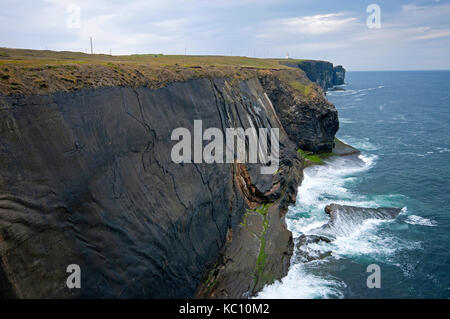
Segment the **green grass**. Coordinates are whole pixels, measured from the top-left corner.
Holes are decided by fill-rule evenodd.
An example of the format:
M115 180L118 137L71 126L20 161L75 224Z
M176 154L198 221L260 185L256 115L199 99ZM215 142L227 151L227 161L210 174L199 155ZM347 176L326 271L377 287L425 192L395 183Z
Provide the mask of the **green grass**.
M324 164L324 163L321 157L324 155L320 154L314 154L311 152L301 150L303 149L298 149L298 151L297 152L302 155L305 159L315 164ZM329 154L327 153L326 153L327 155Z
M306 151L299 149L296 151L306 159L307 165L316 164L320 165L324 164L324 160L332 156L341 156L359 154L360 151L353 147L349 145L344 143L335 137L334 140L334 146L332 152L326 152L315 154L312 152Z
M240 56L181 55L145 54L121 55L95 54L94 55L79 52L39 50L18 49L0 48L0 64L9 64L14 63L26 65L34 65L51 64L55 65L68 64L90 63L94 64L103 63L123 63L140 64L142 63L161 66L167 66L178 65L184 67L203 67L214 66L218 67L225 66L242 67L268 69L287 69L291 67L281 64L286 60L278 59L266 59L252 58Z
M219 263L219 261L217 260L212 268L212 269L208 275L208 277L204 283L203 284L207 291L207 294L209 294L216 283L216 279L214 275L214 274Z
M307 83L301 83L298 81L293 81L289 83L290 86L299 92L304 96L308 96L309 95L313 92L313 88L311 84L310 83L306 84Z
M269 226L268 213L269 208L274 204L271 203L267 203L254 210L247 209L247 210L243 217L243 221L239 224L245 228L259 239L260 243L260 248L256 262L255 271L255 280L262 277L266 262L267 256L265 252L266 244L266 237L267 231ZM262 232L258 235L253 231L248 228L247 220L249 213L257 213L263 217L263 222L262 224L263 228ZM218 265L218 261L217 260L214 266L208 275L208 277L202 285L207 289L207 295L216 284L216 279L214 273Z
M297 67L302 60L270 59L262 59L239 56L183 55L141 54L125 55L89 54L78 52L0 48L0 69L9 70L8 75L0 76L0 94L44 94L54 92L119 86L134 87L144 86L149 88L158 89L174 82L184 82L188 80L199 78L226 78L232 83L262 76L274 76L291 87L300 97L307 100L313 98L320 93L316 85L311 83L302 70ZM35 76L39 77L43 82L34 81ZM75 81L66 81L73 77L77 77ZM20 84L16 86L11 84L12 81Z

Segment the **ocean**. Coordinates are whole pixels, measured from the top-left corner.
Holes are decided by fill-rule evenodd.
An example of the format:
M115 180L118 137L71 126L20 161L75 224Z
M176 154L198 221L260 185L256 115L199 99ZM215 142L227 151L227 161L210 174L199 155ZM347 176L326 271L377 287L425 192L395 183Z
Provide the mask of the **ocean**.
M331 255L308 262L297 262L294 253L288 275L280 281L266 287L257 297L264 298L450 298L450 71L413 71L409 72L347 72L345 90L328 92L327 97L339 109L340 127L337 137L362 151L359 159L334 157L326 161L326 165L310 167L305 170L303 182L299 189L296 205L290 207L285 220L295 239L304 234L308 234L329 220L323 209L329 203L368 207L403 207L402 213L394 220L367 220L357 227L342 225L345 231L336 235L336 240L330 243L320 242L311 247L316 253L331 251ZM370 274L366 268L373 263L379 266L381 288L368 288L366 281Z

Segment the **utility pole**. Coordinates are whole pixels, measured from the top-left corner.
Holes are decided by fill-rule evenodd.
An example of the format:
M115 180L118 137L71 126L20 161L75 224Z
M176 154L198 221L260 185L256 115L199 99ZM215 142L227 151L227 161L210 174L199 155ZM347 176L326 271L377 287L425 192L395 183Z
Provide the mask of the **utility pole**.
M91 36L90 38L90 42L91 50L91 54L93 54L93 41Z

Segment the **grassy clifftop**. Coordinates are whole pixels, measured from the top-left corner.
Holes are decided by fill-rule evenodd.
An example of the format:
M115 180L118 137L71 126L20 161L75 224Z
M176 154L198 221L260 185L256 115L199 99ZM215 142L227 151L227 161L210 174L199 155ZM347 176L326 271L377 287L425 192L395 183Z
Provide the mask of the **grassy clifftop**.
M30 64L34 65L51 63L63 65L70 64L89 64L113 62L120 63L143 63L155 66L165 66L178 64L185 67L194 66L233 66L259 68L285 68L288 67L279 63L283 59L264 59L235 56L207 56L177 55L147 54L138 54L132 55L114 56L102 54L86 54L81 52L59 51L40 50L18 49L0 48L0 65L7 64L8 61L23 65ZM304 61L304 60L289 59L292 63Z
M313 91L310 83L303 71L281 64L286 60L274 59L262 59L242 57L220 56L194 56L149 54L121 56L112 56L100 54L93 55L77 52L63 52L0 48L0 93L7 95L14 94L41 94L60 91L71 91L89 88L95 88L117 86L144 86L152 88L161 88L169 83L203 77L228 77L234 79L247 79L252 77L269 73L282 73L293 89L306 96L310 95ZM303 60L290 60L290 62L299 62Z

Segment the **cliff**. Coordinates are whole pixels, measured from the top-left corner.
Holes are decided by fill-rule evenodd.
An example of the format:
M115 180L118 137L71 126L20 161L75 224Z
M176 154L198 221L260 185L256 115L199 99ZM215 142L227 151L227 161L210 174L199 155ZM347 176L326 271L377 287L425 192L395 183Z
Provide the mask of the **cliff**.
M346 70L341 66L333 66L333 64L329 62L324 61L306 60L300 61L290 61L284 62L284 64L290 66L299 68L304 71L307 76L311 81L316 83L320 86L325 90L337 85L341 85L345 83L345 74Z
M219 57L99 57L74 54L2 49L9 56L0 61L0 248L0 298L187 298L191 297L242 298L252 296L265 285L283 277L287 272L293 249L292 237L283 221L288 205L295 202L297 187L301 182L304 158L296 151L299 145L314 150L328 150L338 127L336 109L324 98L322 90L311 83L300 69L289 68L271 60L244 59L230 60ZM193 132L193 122L202 119L204 127L280 128L280 168L274 175L260 175L261 164L176 164L171 159L171 131L182 126ZM77 263L81 269L81 289L68 289L66 267Z

